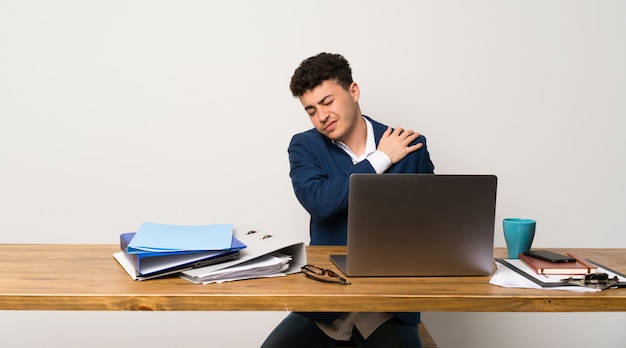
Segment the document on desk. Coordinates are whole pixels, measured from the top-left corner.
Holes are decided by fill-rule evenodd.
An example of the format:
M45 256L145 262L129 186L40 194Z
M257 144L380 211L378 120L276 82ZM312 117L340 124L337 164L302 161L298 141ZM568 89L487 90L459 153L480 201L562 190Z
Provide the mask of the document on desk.
M239 257L235 260L215 264L183 271L181 275L188 280L194 279L199 280L209 277L219 271L230 272L234 267L238 267L242 265L246 267L257 264L262 264L269 261L264 257L271 255L284 255L289 257L290 261L282 266L281 274L288 274L300 272L300 268L306 264L306 251L304 242L296 240L286 236L265 234L254 231L244 232L235 231L235 237L248 247L239 251ZM244 279L251 278L241 276L237 279Z
M584 287L572 286L545 287L540 285L515 271L496 261L496 271L490 279L490 284L503 287L514 288L546 289L549 290L564 290L578 292L587 292L600 291L598 290ZM547 276L542 276L543 277L549 277Z
M564 280L569 276L557 275L548 275L538 274L519 259L496 259L496 271L490 280L490 284L504 287L519 288L525 288L551 290L563 290L577 292L592 292L601 291L600 289L584 286L580 286L569 284ZM620 282L626 282L626 276L599 265L598 265L597 273L607 273L611 278L617 276Z
M239 250L246 248L246 245L242 243L233 236L230 248L223 250L193 251L180 251L160 252L138 251L134 253L129 253L125 252L137 233L132 232L120 234L120 252L113 256L134 280L146 280L179 272L185 270L217 263L233 260L239 256Z
M184 279L197 284L203 284L218 283L230 281L268 277L272 277L285 276L284 271L288 269L291 256L278 254L272 254L263 256L235 266L210 272L200 273L196 273L196 275L190 275L183 272L180 276Z
M185 270L217 263L229 261L237 258L239 251L234 249L233 251L212 251L187 254L180 254L139 258L138 255L128 254L121 251L112 255L134 280L146 280L164 276L180 272Z

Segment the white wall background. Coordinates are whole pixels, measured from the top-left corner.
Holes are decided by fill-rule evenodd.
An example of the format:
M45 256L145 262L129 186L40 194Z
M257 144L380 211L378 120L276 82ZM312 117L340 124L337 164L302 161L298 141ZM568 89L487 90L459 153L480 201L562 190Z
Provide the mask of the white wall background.
M399 1L133 1L18 1L0 0L0 243L117 243L119 234L133 230L146 221L178 224L233 223L237 226L307 237L308 217L293 196L288 175L287 144L293 133L310 128L308 118L287 88L292 73L301 60L321 51L340 52L351 61L355 80L362 86L362 111L390 125L416 129L427 136L437 173L493 173L499 176L497 219L512 216L536 218L538 226L534 247L626 247L621 214L625 205L626 93L626 1L491 1L487 0ZM204 313L36 312L0 311L0 347L94 347L179 346L257 347L285 313ZM569 346L622 347L626 339L624 313L503 313L424 313L425 322L441 347L542 347ZM495 246L505 246L498 222Z

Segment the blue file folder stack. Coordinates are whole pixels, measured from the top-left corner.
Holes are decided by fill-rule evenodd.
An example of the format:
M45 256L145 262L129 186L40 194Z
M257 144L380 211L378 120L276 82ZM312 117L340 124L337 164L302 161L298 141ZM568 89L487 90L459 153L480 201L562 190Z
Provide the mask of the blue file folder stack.
M144 280L178 273L187 270L232 260L237 258L240 250L247 246L233 236L233 224L188 226L170 225L151 223L144 223L137 232L126 233L120 234L120 252L113 255L135 280Z

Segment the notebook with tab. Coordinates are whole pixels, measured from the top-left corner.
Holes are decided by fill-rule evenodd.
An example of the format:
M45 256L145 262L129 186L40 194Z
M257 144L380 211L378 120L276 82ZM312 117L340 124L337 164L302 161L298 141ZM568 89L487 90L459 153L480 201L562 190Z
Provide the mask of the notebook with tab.
M353 174L350 178L348 218L347 255L331 255L331 259L347 276L463 276L486 275L492 273L497 180L495 175L444 175L422 174Z

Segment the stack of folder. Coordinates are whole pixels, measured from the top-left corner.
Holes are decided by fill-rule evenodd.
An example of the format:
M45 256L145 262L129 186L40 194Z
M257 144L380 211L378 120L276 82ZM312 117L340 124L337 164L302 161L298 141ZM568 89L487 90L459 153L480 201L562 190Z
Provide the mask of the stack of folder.
M137 232L120 234L120 247L121 251L114 254L115 258L132 278L136 280L145 280L178 273L183 271L233 260L238 258L240 250L245 249L246 245L233 236L233 224L202 225L192 226L169 225L153 223L143 223Z
M303 241L290 238L289 236L274 235L262 233L253 230L247 232L235 231L234 236L248 247L240 251L236 260L225 261L218 264L208 265L183 271L181 273L182 278L196 284L205 284L228 281L266 277L275 277L300 272L300 268L307 263L305 245Z
M133 280L145 280L168 275L177 275L188 281L198 284L202 284L265 277L274 277L299 272L301 266L306 265L306 254L304 242L288 238L251 231L234 231L232 224L190 226L168 225L152 223L144 223L137 232L120 234L120 251L112 254Z

